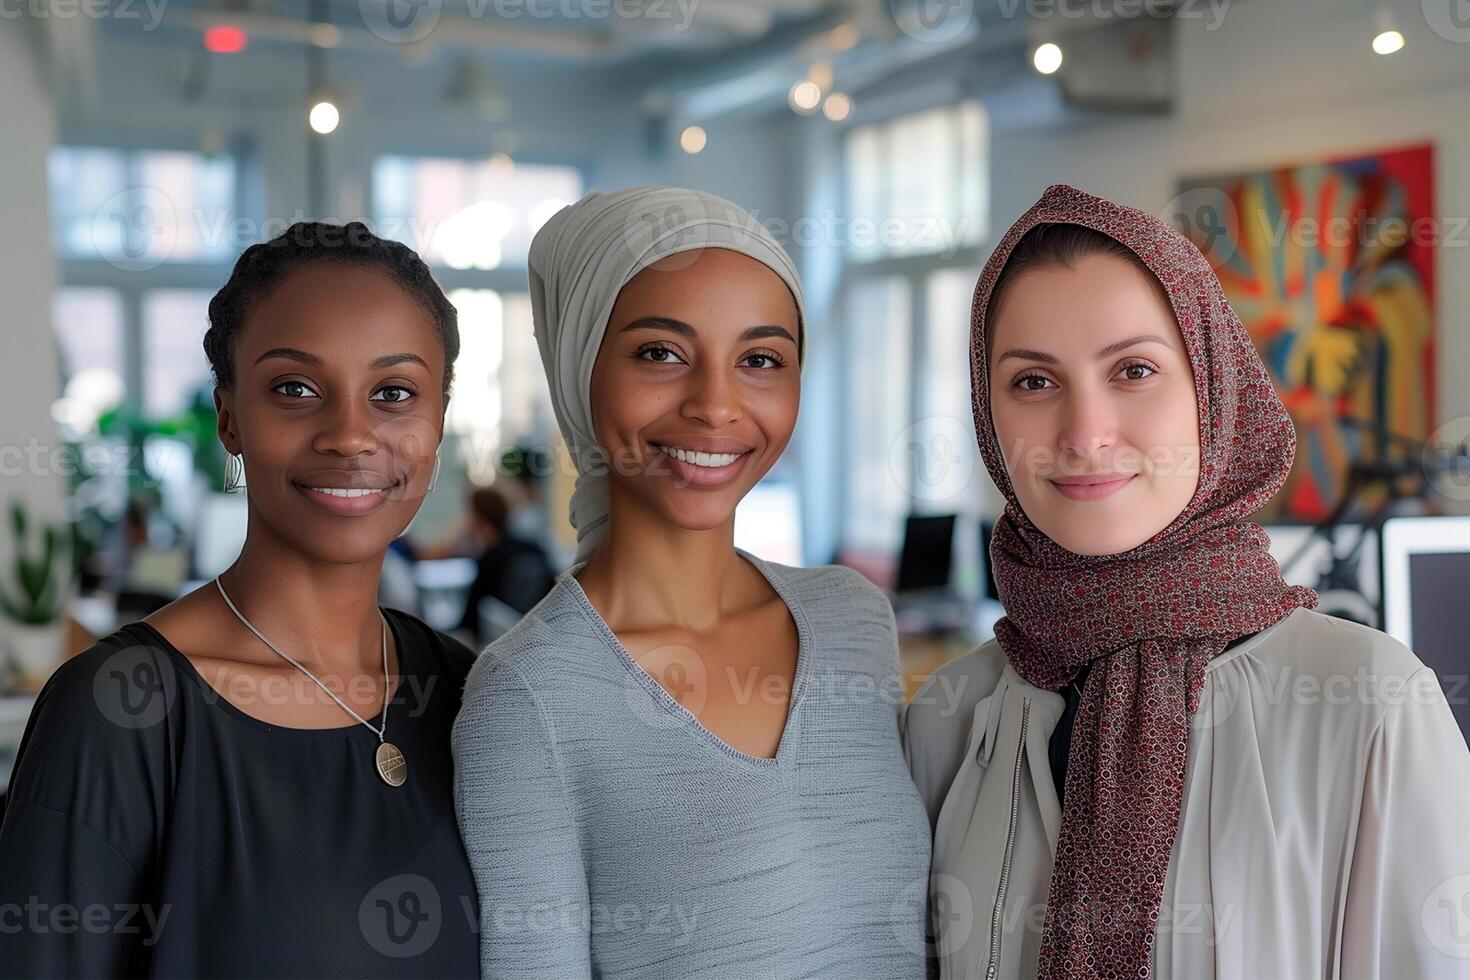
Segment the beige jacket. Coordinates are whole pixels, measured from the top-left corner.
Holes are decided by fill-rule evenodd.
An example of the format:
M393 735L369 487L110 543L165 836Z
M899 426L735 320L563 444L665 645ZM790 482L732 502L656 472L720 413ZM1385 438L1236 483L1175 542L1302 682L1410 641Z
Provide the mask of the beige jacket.
M1470 755L1435 676L1404 645L1377 631L1300 607L1280 621L1210 663L1200 707L1190 732L1185 793L1156 933L1154 976L1179 979L1470 978ZM931 916L942 977L1035 978L1040 936L1061 813L1048 761L1048 740L1064 708L1062 697L1022 681L993 640L937 671L920 689L903 715L906 755L935 830L931 876Z

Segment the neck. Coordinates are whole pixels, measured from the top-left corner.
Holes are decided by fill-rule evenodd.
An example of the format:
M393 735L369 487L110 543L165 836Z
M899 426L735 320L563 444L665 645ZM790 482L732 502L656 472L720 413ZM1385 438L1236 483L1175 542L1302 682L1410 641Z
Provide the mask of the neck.
M614 491L611 497L606 534L585 566L575 576L611 627L630 631L672 624L698 631L713 628L739 603L738 590L748 564L733 548L734 516L714 528L694 530L678 527L635 500Z
M383 555L359 563L333 563L316 560L289 546L253 514L240 556L219 578L234 605L253 626L296 661L340 672L382 673L382 622L376 598ZM224 613L233 620L234 614L225 608Z

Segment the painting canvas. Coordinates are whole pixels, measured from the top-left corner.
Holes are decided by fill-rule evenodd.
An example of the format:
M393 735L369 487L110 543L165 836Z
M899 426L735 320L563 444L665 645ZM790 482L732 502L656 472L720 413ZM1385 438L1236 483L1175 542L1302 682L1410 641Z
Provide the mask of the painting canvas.
M1434 258L1443 236L1467 233L1439 223L1433 207L1433 147L1420 145L1311 163L1183 180L1168 217L1195 241L1214 266L1231 303L1250 331L1296 424L1298 440L1293 470L1283 490L1255 518L1264 521L1316 521L1327 515L1343 493L1350 463L1356 459L1416 459L1417 453L1384 433L1423 441L1434 429L1436 396ZM1362 506L1373 506L1384 496L1381 488L1362 497Z

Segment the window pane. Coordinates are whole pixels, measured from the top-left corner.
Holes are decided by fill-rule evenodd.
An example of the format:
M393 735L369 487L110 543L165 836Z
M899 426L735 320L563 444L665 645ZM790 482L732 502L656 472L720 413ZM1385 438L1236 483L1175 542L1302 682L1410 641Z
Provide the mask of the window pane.
M496 457L502 444L501 430L502 412L501 368L503 359L503 307L501 296L493 290L457 289L449 292L449 298L458 310L461 347L455 366L455 379L446 422L450 431L461 436L467 472L472 480L482 483L490 482L495 474Z
M790 480L772 479L769 475L750 490L737 507L733 537L736 546L770 561L793 565L802 565L800 531L800 499L797 485Z
M122 403L125 394L124 311L120 295L113 289L65 287L58 290L52 299L53 321L59 354L62 396L52 405L52 414L64 436L75 439L94 433L100 415Z
M847 193L848 197L847 211L851 232L849 240L850 251L854 258L865 259L878 257L883 253L874 230L885 216L886 201L883 155L879 129L875 126L866 126L853 131L846 144Z
M227 261L233 257L230 227L237 175L233 158L188 152L152 151L130 152L105 148L57 147L50 154L49 165L55 249L62 257L105 260L132 268L150 268L167 261Z
M502 374L504 437L507 445L521 440L539 442L549 437L555 421L548 388L534 332L529 294L517 293L504 296L503 313L503 343L504 357Z
M970 101L854 128L848 135L845 146L848 215L852 224L848 255L859 260L911 254L951 254L961 246L979 244L988 233L988 122L982 103ZM877 236L865 233L876 223Z
M166 208L159 221L172 220L172 230L161 228L159 237L169 251L164 260L202 262L234 259L230 236L230 225L235 187L235 164L230 158L183 152L144 152L135 157L136 183L146 194L138 197L135 207L147 207L151 197Z
M124 317L122 300L117 291L109 288L65 287L58 290L53 299L53 319L60 354L62 379L67 381L83 371L98 370L113 373L121 384L125 371L123 343Z
M212 293L207 290L175 289L155 289L144 294L142 301L143 404L145 415L151 418L167 418L179 414L191 404L200 388L211 384L211 373L203 349L203 338L208 326L208 306Z
M989 232L989 140L988 117L982 104L971 100L957 107L958 172L957 183L959 226L959 240L962 244L975 245L987 239Z
M54 246L60 255L87 258L121 253L124 239L125 224L119 220L98 217L108 199L123 191L127 185L127 164L123 152L107 149L75 147L56 147L51 152L48 163Z
M909 422L911 302L907 279L886 278L861 281L849 293L847 307L848 368L847 379L849 409L847 421L849 507L847 516L846 543L854 548L892 551L897 549L909 503L907 489L909 464L898 443Z
M956 218L955 151L952 109L937 109L900 118L889 125L885 141L889 151L892 186L886 212L897 225L898 233L886 242L888 255L938 251L945 245L938 227Z
M984 483L973 421L970 378L970 309L975 275L968 269L949 269L930 274L927 283L927 343L913 453L917 465L913 483L915 511L930 513L980 513Z
M373 176L374 211L379 233L410 243L428 263L462 269L494 269L504 265L524 265L531 237L552 213L582 196L581 174L573 167L475 160L389 156L375 160Z

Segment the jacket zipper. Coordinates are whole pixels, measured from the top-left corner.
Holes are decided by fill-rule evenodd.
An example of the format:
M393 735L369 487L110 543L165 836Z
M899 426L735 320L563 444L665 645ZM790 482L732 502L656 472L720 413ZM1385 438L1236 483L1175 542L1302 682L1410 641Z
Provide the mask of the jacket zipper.
M998 959L1004 900L1008 882L1019 809L1019 788L1021 775L1020 771L1027 735L1030 702L1024 700L1020 728L1020 740L1017 750L1012 782L1009 822L1003 860L991 926L990 953L987 968L987 980L995 980L998 970Z

